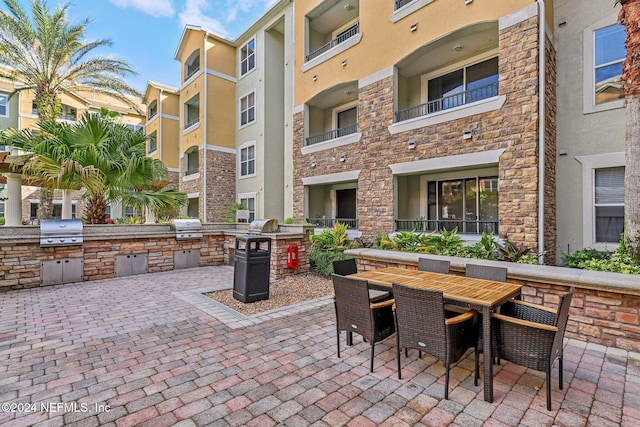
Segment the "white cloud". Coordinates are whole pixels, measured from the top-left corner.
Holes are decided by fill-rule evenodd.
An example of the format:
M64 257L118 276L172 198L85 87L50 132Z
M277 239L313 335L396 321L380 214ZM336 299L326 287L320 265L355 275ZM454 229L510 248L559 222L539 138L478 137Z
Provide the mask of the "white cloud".
M154 17L169 17L174 15L175 11L172 6L170 0L109 0L110 2L119 7L124 8L132 7L141 11L144 13Z
M243 1L227 0L226 15L226 22L230 23L235 21L239 13L245 13L255 8L259 8L265 11L279 0L245 0Z
M211 9L208 0L186 0L185 6L182 12L179 13L180 26L183 27L186 25L196 25L224 37L228 37L228 31L218 19L207 16L205 13Z

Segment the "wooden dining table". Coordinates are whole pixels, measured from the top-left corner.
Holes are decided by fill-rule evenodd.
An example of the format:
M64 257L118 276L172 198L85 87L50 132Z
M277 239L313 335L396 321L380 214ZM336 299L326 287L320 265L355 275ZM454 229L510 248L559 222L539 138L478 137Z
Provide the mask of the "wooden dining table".
M484 399L488 402L493 402L493 364L489 361L493 360L491 341L492 337L491 318L491 313L504 303L520 294L522 286L514 284L447 274L442 274L395 267L389 267L360 272L349 276L367 280L370 288L390 291L394 282L417 288L442 291L445 303L453 305L477 310L482 313L483 330L484 376Z

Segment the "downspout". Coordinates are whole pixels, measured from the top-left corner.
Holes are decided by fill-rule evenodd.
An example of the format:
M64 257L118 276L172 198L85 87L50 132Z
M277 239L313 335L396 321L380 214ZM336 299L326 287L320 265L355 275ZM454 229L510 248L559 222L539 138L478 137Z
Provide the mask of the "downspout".
M545 29L546 25L545 14L545 5L544 0L536 0L538 4L539 22L539 108L538 112L539 118L539 127L538 131L539 145L539 193L538 198L539 202L538 211L538 251L541 255L545 250L545 243L544 239L545 221L544 209L545 205L545 138L546 122L545 118L546 104L546 48ZM543 256L539 256L538 263L541 264L544 262Z
M203 195L203 223L207 224L207 148L207 135L208 101L208 88L207 47L209 32L205 31L204 39L203 64L203 76L204 80L203 91L203 135Z
M158 120L159 121L158 126L158 134L156 142L157 146L156 148L158 152L158 158L162 161L162 130L163 124L162 109L163 99L162 101L163 93L163 88L159 88L159 93Z

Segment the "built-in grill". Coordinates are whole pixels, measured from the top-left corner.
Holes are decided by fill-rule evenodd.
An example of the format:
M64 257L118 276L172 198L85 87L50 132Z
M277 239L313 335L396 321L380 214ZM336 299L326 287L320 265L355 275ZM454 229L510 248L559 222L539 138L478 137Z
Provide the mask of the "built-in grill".
M83 244L83 225L81 220L77 219L55 219L53 220L40 220L40 227L41 232L40 239L40 246L43 247L68 246L81 245Z
M176 232L176 240L191 240L202 239L203 235L202 229L202 225L199 219L173 219L170 224L171 229Z
M250 223L250 226L248 232L251 233L263 233L276 232L279 230L278 219L256 219Z

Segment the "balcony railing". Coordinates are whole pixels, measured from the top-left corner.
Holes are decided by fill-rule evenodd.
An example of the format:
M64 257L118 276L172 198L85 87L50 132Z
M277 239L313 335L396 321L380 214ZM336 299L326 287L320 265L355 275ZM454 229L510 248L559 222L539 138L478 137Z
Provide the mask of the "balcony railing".
M193 119L190 121L189 121L186 123L184 128L185 130L193 126L194 126L199 123L199 117L194 119Z
M395 112L395 122L399 122L426 115L451 108L488 98L494 97L498 95L498 83L496 82L488 85L451 95L416 106L401 110Z
M148 150L148 154L152 153L156 151L157 151L157 145L155 144L151 145L150 143Z
M354 122L354 124L341 128L329 131L322 134L316 135L306 138L306 144L307 146L326 141L348 135L356 133L358 129L358 124Z
M499 222L492 220L427 220L405 219L397 219L395 222L395 231L402 231L429 232L440 232L444 230L452 231L456 227L459 233L478 234L484 233L498 235L498 228Z
M395 0L395 10L399 9L404 6L416 0Z
M306 62L307 62L315 58L325 52L351 38L359 33L359 23L356 23L351 27L343 32L334 39L317 49L309 53L306 57Z
M199 173L199 167L194 167L196 168L191 168L184 171L184 176L187 176Z
M153 111L153 110L149 112L148 116L148 120L150 120L156 116L157 115L157 111Z
M321 228L333 228L336 224L338 222L342 224L346 224L350 229L357 229L358 224L358 220L354 218L337 218L333 219L323 218L306 218L306 222L312 224L316 227Z

